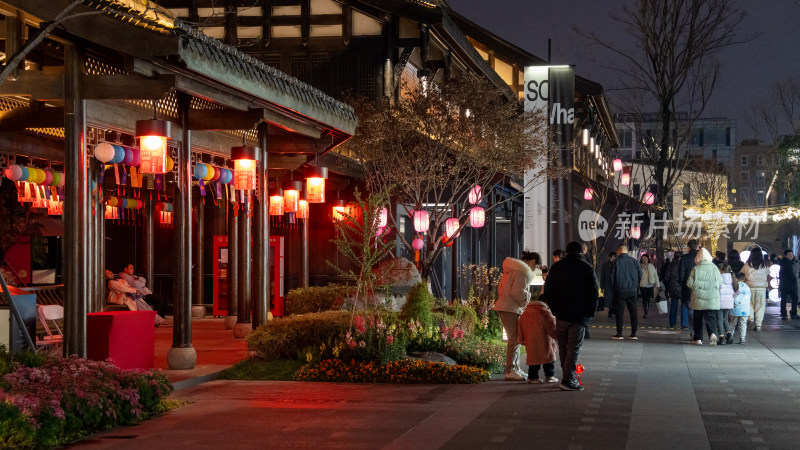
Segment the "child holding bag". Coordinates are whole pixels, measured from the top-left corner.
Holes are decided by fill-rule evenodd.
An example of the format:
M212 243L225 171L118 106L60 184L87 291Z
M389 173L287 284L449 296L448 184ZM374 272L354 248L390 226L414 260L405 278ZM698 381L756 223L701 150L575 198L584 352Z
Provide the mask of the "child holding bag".
M734 298L734 302L733 307L730 311L730 320L733 333L738 329L740 333L740 339L738 344L746 344L747 320L750 313L751 292L749 287L745 282L745 275L740 272L735 275L738 281L738 289L737 294Z
M529 366L527 383L540 384L544 382L538 375L540 367L542 365L546 382L553 383L560 381L555 375L555 361L558 350L556 339L556 320L549 308L544 302L537 300L532 300L527 306L520 318L518 324L518 343L526 346L526 362Z

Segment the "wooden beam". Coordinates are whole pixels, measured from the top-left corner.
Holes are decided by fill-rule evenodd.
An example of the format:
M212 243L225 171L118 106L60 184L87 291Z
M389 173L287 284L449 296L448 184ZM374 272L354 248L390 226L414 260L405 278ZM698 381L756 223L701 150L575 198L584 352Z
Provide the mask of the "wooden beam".
M87 75L82 78L82 91L85 99L104 99L108 100L115 99L131 100L146 99L161 99L167 95L175 83L175 76L160 76L154 79L149 79L135 75Z
M28 128L59 128L64 127L64 107L46 107L38 110L35 108L18 108L8 111L0 112L0 132L22 131Z
M175 89L188 93L192 95L226 107L241 111L248 111L250 108L258 106L251 102L246 100L236 95L230 94L210 86L203 82L184 76L177 76L175 84Z
M191 110L189 113L189 128L192 130L251 130L255 128L257 124L264 119L264 111L260 109L254 109L246 111L226 110L210 110Z
M293 156L289 156L278 154L273 155L271 152L268 158L268 168L270 171L277 170L294 170L306 163L308 159L306 155ZM274 175L270 174L271 178Z
M50 161L64 162L64 144L63 139L55 138L27 133L21 133L5 132L0 134L0 152L14 154L25 155L30 157L46 159Z
M54 74L38 71L29 70L27 71L20 71L16 80L7 79L0 87L0 95L30 96L34 100L41 100L45 101L60 100L64 99L64 78L63 74Z
M306 137L294 135L270 135L267 149L270 154L270 162L272 159L272 154L276 153L281 154L291 154L306 153L313 154L326 147L322 146L316 146L314 140Z

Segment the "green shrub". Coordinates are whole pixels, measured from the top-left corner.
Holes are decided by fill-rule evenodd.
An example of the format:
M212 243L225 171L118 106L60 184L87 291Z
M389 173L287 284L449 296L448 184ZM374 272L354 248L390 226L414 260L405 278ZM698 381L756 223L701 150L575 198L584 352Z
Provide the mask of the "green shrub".
M418 321L423 328L429 328L432 324L432 308L434 300L433 296L428 290L427 283L423 282L414 286L409 292L405 303L400 312L400 318L406 321L413 320Z
M501 373L505 370L506 350L506 346L483 340L475 336L468 336L463 339L459 339L449 340L443 344L442 353L453 359L459 364L463 364L478 367L486 370L492 373Z
M255 330L246 338L249 349L256 353L256 357L269 361L280 359L294 359L301 350L309 346L318 347L322 345L331 346L345 335L349 329L351 318L351 311L326 311L324 312L289 316L272 320Z
M28 419L14 406L4 401L0 403L0 431L0 448L30 449L36 447L35 434L35 430Z
M489 380L491 376L489 372L479 368L461 365L454 365L416 360L402 360L381 364L373 362L363 362L357 361L345 362L339 359L329 359L302 367L294 377L299 381L349 382L362 383L398 383L417 384L422 383L475 384Z
M301 314L321 312L336 309L342 305L347 294L347 286L332 284L322 287L313 287L297 288L289 291L286 296L285 301L285 309L287 314Z
M474 309L469 306L457 303L455 304L440 306L433 309L434 313L444 313L447 325L458 325L467 334L472 334L478 325L478 318Z
M398 360L405 356L408 337L404 322L400 322L397 314L392 312L380 312L373 315L366 316L361 314L356 314L353 319L353 329L347 332L343 340L338 343L338 347L328 352L322 352L321 357L334 356L344 360L353 359L359 361L374 361L378 363L385 363Z

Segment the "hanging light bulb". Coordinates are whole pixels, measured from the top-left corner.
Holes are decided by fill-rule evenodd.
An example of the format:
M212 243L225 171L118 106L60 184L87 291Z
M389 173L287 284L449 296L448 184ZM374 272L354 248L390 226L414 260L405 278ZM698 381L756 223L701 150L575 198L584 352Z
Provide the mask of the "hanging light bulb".
M283 186L284 208L284 212L289 213L298 212L300 192L302 189L303 182L291 180L293 181L284 182L282 188Z
M231 157L234 161L234 188L238 190L246 190L251 191L256 189L256 158L257 148L244 145L231 148Z
M169 134L169 122L163 120L153 119L151 120L140 120L136 121L135 130L136 136L139 140L140 144L140 172L150 174L162 174L166 172L167 137Z
M306 198L308 203L325 203L325 181L328 177L328 172L327 167L321 166L307 167L305 171L306 185Z
M593 195L593 189L591 188L586 188L584 192L584 199L587 200L587 201L592 199Z
M589 130L588 128L584 128L582 131L582 143L585 147L586 146L589 144Z
M269 216L280 216L284 214L284 193L280 187L276 187L270 190L269 195Z

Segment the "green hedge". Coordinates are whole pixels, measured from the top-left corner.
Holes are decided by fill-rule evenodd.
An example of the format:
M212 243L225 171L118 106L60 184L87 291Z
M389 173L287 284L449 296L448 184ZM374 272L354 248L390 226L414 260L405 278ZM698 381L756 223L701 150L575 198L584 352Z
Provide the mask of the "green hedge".
M285 309L287 314L303 314L321 312L336 309L342 305L347 295L347 286L332 284L322 287L313 287L297 288L289 291L286 296L285 301Z
M329 345L346 334L350 327L351 311L326 311L324 312L289 316L272 320L252 332L246 339L250 350L256 353L257 357L268 361L280 359L295 359L300 352L309 347L317 348L322 344Z

